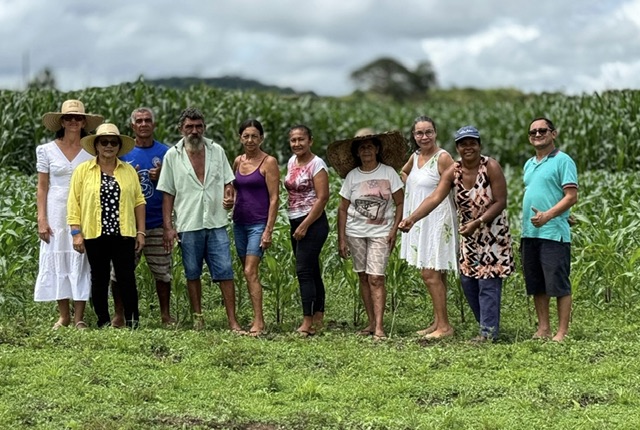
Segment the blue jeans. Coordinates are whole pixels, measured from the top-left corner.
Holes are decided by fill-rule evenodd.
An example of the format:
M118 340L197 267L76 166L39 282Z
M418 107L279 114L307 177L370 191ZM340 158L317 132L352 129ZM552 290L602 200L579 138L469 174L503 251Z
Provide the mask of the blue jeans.
M233 280L233 275L232 262L230 250L230 241L225 227L210 229L204 229L179 233L181 252L182 250L183 264L187 280L199 280L202 274L203 261L206 261L208 267L213 281L216 282L227 280Z
M461 283L463 291L465 295L476 320L480 325L480 335L492 339L497 339L499 334L500 313L501 293L503 280L501 278L479 279L471 278L461 274Z
M290 220L291 228L291 238L294 255L296 259L296 271L299 283L304 316L311 316L317 312L324 312L325 308L325 287L321 275L321 270L319 258L323 246L328 236L329 226L326 214L323 212L319 218L310 225L304 238L299 241L293 238L293 234L298 226L301 224L305 217Z
M263 249L260 247L261 239L266 227L266 223L250 224L234 224L233 227L235 244L238 255L241 259L248 255L262 257L263 255Z

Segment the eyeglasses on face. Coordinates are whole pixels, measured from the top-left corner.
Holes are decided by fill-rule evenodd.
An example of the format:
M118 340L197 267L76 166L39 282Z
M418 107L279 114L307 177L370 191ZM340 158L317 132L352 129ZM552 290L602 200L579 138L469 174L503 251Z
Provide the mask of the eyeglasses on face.
M109 146L116 147L120 145L120 141L117 139L100 139L97 143L104 147Z
M431 137L435 135L435 130L431 129L424 131L414 131L414 134L413 132L414 137L420 139L426 136L427 137Z
M62 120L67 121L75 120L76 122L80 122L84 120L86 118L82 115L77 115L70 114L66 115L63 115L61 118Z
M548 128L540 128L536 129L533 129L528 132L528 135L531 137L535 137L538 133L542 136L545 136L548 132L553 131Z

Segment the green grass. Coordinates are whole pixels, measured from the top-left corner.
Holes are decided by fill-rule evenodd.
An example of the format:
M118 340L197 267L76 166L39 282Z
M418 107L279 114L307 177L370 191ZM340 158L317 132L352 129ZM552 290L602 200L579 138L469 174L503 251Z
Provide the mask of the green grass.
M502 335L496 344L475 346L465 341L476 332L475 321L464 321L451 303L452 321L458 332L452 340L427 344L412 333L426 324L429 308L423 308L418 299L409 300L397 310L400 323L388 341L377 343L354 334L355 328L348 320L349 314L330 302L327 330L311 339L302 339L292 333L298 316L271 327L267 336L256 340L226 332L218 293L208 287L205 302L209 327L203 332L188 330L188 323L174 329L161 329L154 314L143 317L143 328L136 331L110 329L79 331L70 328L52 332L50 326L55 319L55 308L49 304L29 305L29 318L4 318L0 324L0 428L138 429L143 428L230 428L241 429L300 428L423 428L427 429L636 428L640 425L640 363L635 359L640 353L638 312L626 313L611 305L602 310L584 303L576 304L570 338L562 344L529 340L535 325L527 318L533 309L520 292L506 290ZM246 324L251 315L241 311L241 318Z

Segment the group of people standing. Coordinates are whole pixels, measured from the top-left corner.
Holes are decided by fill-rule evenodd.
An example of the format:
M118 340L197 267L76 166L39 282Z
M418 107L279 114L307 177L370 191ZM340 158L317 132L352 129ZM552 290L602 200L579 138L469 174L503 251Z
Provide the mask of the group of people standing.
M37 188L38 232L41 240L40 267L35 290L35 301L57 301L59 313L54 329L72 324L79 329L88 328L84 320L85 303L91 297L99 326L138 327L139 315L135 268L143 254L155 279L162 324L174 324L170 311L172 252L176 241L180 247L195 330L204 328L201 277L205 261L213 281L219 283L231 331L258 337L265 332L259 266L263 253L270 247L279 206L280 170L276 159L261 150L265 132L261 123L253 118L241 123L237 133L244 152L230 164L222 147L204 136L207 127L201 111L189 107L182 112L177 125L183 139L171 147L154 140L155 115L150 108L135 109L130 117L135 139L122 135L114 124L104 123L102 116L86 113L82 101L66 100L59 112L49 112L42 117L45 127L57 134L53 141L37 147ZM437 129L433 119L422 116L413 121L410 140L415 150L406 162L404 138L399 132L377 133L367 130L329 145L326 158L343 179L337 222L339 255L352 258L369 324L357 333L384 340L385 274L388 258L395 245L398 230L403 231L400 256L419 269L433 301L434 322L418 334L432 340L453 335L446 308L446 273L459 270L465 295L481 329L476 341L496 340L499 332L502 280L514 270L506 206L506 182L498 162L482 154L479 130L467 125L455 134L458 162L437 145ZM554 340L562 340L567 333L571 304L569 276L570 250L569 209L577 200L577 173L571 158L555 148L556 128L543 117L532 122L528 136L537 153L525 166L522 254L527 293L533 294L539 321L536 337L550 337L549 297L558 297L559 328ZM295 125L288 131L291 154L283 182L288 194L287 209L303 314L297 334L312 337L323 325L326 297L319 258L330 228L325 209L329 196L329 172L324 160L312 152L313 134L307 125ZM253 310L253 321L246 332L237 321L230 242L227 230L230 209L236 250L242 263ZM115 311L112 319L108 304L108 291L112 289Z

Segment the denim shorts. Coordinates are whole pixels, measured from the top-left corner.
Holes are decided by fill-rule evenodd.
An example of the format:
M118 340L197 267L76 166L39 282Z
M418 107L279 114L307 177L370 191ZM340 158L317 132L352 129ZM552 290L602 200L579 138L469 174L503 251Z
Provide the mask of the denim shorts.
M185 272L186 280L196 280L201 278L203 261L206 261L208 267L213 281L233 280L233 275L232 262L230 250L230 241L225 227L199 230L179 233L180 245Z
M250 224L235 224L234 222L233 228L235 244L238 255L241 259L248 255L253 256L262 257L263 251L260 245L262 236L266 227L266 223Z
M527 293L531 295L538 295L545 294L551 297L562 297L571 294L570 273L571 251L571 243L535 238L521 238L521 256Z

